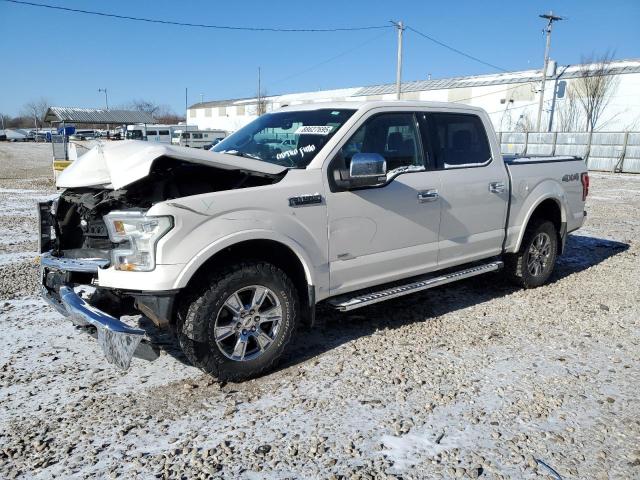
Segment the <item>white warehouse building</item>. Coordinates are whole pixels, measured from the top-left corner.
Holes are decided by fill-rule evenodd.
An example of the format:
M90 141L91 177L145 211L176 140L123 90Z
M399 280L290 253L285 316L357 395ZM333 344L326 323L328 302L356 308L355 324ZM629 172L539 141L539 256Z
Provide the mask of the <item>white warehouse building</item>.
M536 124L542 77L541 69L506 73L403 82L401 99L414 100L458 102L483 108L489 113L497 131L534 131ZM597 71L598 64L563 66L550 62L545 88L541 131L586 131L586 120L578 114L571 114L572 109L579 110L575 86L589 70ZM606 68L607 74L614 78L606 97L606 105L595 128L599 131L627 131L640 129L640 59L612 61ZM218 129L234 132L256 117L258 98L243 98L196 103L187 109L187 122L201 129ZM335 101L392 100L396 98L396 84L348 88L268 96L263 98L262 102L267 112L275 111L284 106L297 104Z

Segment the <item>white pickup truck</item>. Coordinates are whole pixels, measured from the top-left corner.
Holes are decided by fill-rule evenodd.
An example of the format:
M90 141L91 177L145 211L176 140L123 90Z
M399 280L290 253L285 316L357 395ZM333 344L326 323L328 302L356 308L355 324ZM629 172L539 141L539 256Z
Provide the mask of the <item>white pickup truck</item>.
M96 333L108 361L127 369L133 356L153 358L155 350L144 330L120 317L133 312L145 314L159 329L172 329L189 361L220 379L236 381L259 375L273 367L299 325L313 325L318 302L347 311L503 268L509 278L525 288L536 287L548 281L568 233L582 226L589 179L584 161L573 157L503 157L488 116L483 110L456 104L399 101L332 103L294 106L261 116L208 151L130 141L98 146L77 160L59 176L57 186L65 190L56 201L39 204L43 296L76 324ZM281 138L296 139L285 150Z

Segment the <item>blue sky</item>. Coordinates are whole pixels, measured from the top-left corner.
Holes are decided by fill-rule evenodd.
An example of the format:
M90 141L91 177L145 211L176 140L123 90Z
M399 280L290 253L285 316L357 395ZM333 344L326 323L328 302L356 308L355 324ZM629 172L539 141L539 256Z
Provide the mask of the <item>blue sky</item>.
M57 106L103 107L105 98L96 89L107 87L111 107L135 99L148 99L183 112L186 86L189 90L189 104L199 101L201 92L206 100L252 96L256 94L257 68L261 65L264 88L271 94L395 82L396 33L394 29L332 33L285 33L229 31L150 24L70 13L0 2L0 26L3 66L0 76L0 112L16 115L28 101L44 96ZM195 1L112 0L108 2L69 0L39 0L43 3L119 14L196 23L297 28L343 27L387 24L391 19L402 20L408 25L468 53L508 70L540 68L544 50L543 21L536 16L550 9L570 18L555 25L552 46L552 58L563 64L578 63L583 55L612 49L617 58L640 58L640 0L461 1L308 1ZM496 70L454 53L409 31L405 32L403 80L442 77L492 73ZM317 65L340 54L335 60Z

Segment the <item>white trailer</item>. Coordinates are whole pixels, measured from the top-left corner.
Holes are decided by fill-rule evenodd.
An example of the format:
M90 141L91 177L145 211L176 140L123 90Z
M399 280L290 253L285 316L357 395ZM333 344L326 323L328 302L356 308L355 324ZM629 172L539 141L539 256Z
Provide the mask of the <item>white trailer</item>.
M142 124L135 125L127 125L126 138L134 140L141 140L158 143L172 143L172 137L175 131L179 129L182 129L186 126L182 125Z
M227 132L223 130L194 130L188 129L180 131L176 130L173 138L172 139L172 144L182 146L196 148L207 148L218 142L227 136Z

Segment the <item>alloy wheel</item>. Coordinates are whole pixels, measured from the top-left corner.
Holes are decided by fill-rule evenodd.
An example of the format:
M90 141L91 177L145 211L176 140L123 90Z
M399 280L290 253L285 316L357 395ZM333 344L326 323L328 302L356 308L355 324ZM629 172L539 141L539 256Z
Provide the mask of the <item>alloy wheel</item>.
M273 345L282 321L282 308L279 299L272 290L260 285L252 285L238 290L228 297L217 314L214 329L215 340L221 352L228 358L235 361L246 361L255 359L262 355Z
M535 277L542 275L550 261L551 253L551 240L548 234L544 232L540 232L534 238L529 248L527 259L527 268L530 274Z

